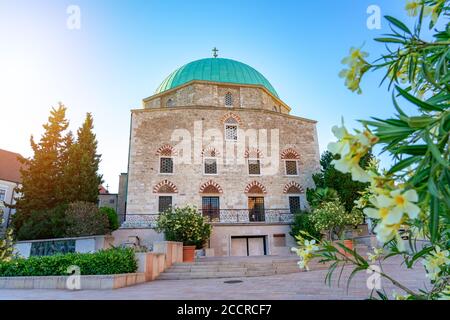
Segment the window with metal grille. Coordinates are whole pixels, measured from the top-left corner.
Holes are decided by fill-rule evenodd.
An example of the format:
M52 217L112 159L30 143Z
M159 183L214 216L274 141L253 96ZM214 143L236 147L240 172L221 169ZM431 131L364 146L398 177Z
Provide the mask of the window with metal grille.
M163 212L171 208L172 204L172 196L159 196L159 201L158 208L159 212Z
M6 195L6 190L4 189L0 189L0 201L5 201Z
M166 106L169 107L173 107L174 103L172 99L168 99L166 103Z
M110 199L109 202L110 204L114 204L115 202L115 200L114 199Z
M255 159L253 160L249 159L248 162L248 166L249 174L252 175L260 175L260 160Z
M225 139L228 140L237 141L237 126L235 125L226 125L225 128Z
M289 196L289 200L290 212L292 214L294 214L300 211L301 210L300 201L300 197L298 196L291 196L290 198Z
M207 174L217 174L217 159L213 158L207 158L205 159L204 160L204 173Z
M232 95L229 91L227 94L226 92L225 99L225 105L228 106L232 106L233 104L233 100Z
M202 197L202 210L203 216L209 217L210 220L215 220L219 219L220 215L220 212L219 197Z
M173 159L168 157L161 157L160 160L160 173L173 173Z
M297 161L285 161L286 173L286 175L296 175L298 174L297 169Z
M248 197L248 198L249 220L253 222L254 221L265 221L265 220L264 197Z

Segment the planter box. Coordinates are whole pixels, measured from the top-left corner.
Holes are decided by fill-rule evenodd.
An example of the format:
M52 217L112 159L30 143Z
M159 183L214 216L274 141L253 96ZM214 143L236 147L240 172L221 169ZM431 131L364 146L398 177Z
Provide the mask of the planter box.
M146 281L144 273L130 273L128 274L104 275L86 275L80 276L80 290L108 290L120 288L142 283ZM0 277L0 289L64 289L69 290L67 284L70 276L37 276L35 277Z

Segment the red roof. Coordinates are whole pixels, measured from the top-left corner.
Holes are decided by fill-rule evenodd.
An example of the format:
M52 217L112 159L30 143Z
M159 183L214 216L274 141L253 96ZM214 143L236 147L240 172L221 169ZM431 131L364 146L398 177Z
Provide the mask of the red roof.
M99 194L109 194L108 190L107 189L102 186L104 185L100 185L99 188Z
M4 180L19 183L21 182L21 178L20 169L22 165L19 161L17 157L22 157L20 154L0 149L0 180Z

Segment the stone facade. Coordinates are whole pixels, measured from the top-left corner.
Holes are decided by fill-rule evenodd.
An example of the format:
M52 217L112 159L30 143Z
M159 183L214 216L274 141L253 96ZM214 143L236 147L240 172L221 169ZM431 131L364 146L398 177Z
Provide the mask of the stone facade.
M263 254L279 255L288 254L294 240L289 234L291 217L286 218L286 213L292 213L291 197L296 196L302 210L308 206L305 195L305 190L314 186L311 175L320 169L318 141L315 121L290 115L290 108L261 86L209 83L202 81L192 81L184 85L143 100L144 109L132 110L130 148L126 194L126 220L122 227L124 235L152 227L160 209L160 197L170 197L172 206L194 205L202 210L204 196L219 198L220 209L213 224L213 230L209 245L215 251L215 255L239 255L236 244L247 241L247 254L250 241ZM250 197L263 201L265 216L262 221L256 222L249 217ZM205 164L206 158L213 158L217 165L217 172L207 174ZM161 158L172 158L169 173L163 173ZM160 240L160 234L140 231L141 235L147 234L150 238L143 241L150 242ZM259 174L250 174L250 162L259 161ZM230 126L236 128L236 134L231 130Z
M156 95L150 97L143 100L143 108L155 109L173 106L174 107L218 107L225 106L225 97L226 93L231 93L233 98L232 101L232 108L259 109L274 111L287 114L291 111L287 105L264 88L257 86L248 86L229 84L223 84L200 81L193 81L181 87ZM172 102L168 103L169 99Z
M226 165L219 156L218 175L204 175L201 159L201 150L211 142L195 135L194 125L201 126L204 132L210 129L224 130L221 119L231 112L225 108L216 108L174 107L172 108L134 110L132 117L132 135L130 153L127 206L127 216L135 214L153 214L158 212L158 194L154 192L154 188L158 183L167 180L174 184L178 191L174 195L174 205L192 204L201 207L201 195L199 191L203 184L213 179L224 191L221 197L221 207L237 209L247 208L247 196L245 192L246 186L256 180L266 187L265 204L266 208L289 208L287 195L284 191L285 186L294 181L304 189L313 187L312 174L319 170L319 153L315 125L313 121L274 112L255 109L233 109L232 112L240 117L242 130L252 129L279 130L279 148L274 147L275 155L267 155L264 149L261 161L263 168L260 176L249 176L246 163ZM170 138L174 129L187 130L194 141L191 151L193 157L198 156L197 163L189 164L174 164L173 174L159 174L159 157L156 153L159 147L167 144L176 145ZM285 176L285 167L280 153L289 148L296 150L300 156L298 163L299 176ZM264 175L264 162L267 157L274 163L278 161L279 165L274 174ZM306 206L306 199L302 193L302 203ZM223 154L226 148L218 151ZM271 151L271 143L267 151Z

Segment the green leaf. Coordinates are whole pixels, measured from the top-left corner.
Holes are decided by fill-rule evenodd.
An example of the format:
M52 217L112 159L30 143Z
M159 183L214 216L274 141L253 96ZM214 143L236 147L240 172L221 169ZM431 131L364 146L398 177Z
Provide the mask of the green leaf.
M439 150L429 136L428 133L424 133L424 139L427 143L428 147L432 154L435 159L436 160L442 165L446 168L448 168L449 164L444 160Z
M408 123L411 128L423 128L427 126L432 122L435 120L431 117L427 116L412 116L414 117L409 117Z
M406 25L397 19L391 16L385 16L385 20L386 18L390 23L394 25L398 28L411 35L412 35L412 33Z
M374 38L374 40L378 42L389 43L397 43L404 44L405 42L405 41L400 39L394 38Z
M409 145L405 146L402 146L391 149L391 151L395 154L405 154L417 156L415 155L421 155L421 156L425 155L428 149L428 145Z
M400 95L401 95L406 99L412 103L416 105L422 109L428 111L442 111L444 110L440 107L435 105L430 104L419 99L410 94L398 86L396 86L396 88Z
M388 174L392 174L399 171L404 169L419 161L421 157L417 156L413 156L402 160L400 161L389 170Z
M429 223L431 238L432 243L435 243L438 237L439 221L439 199L436 197L432 195L431 197L430 204L430 219Z

